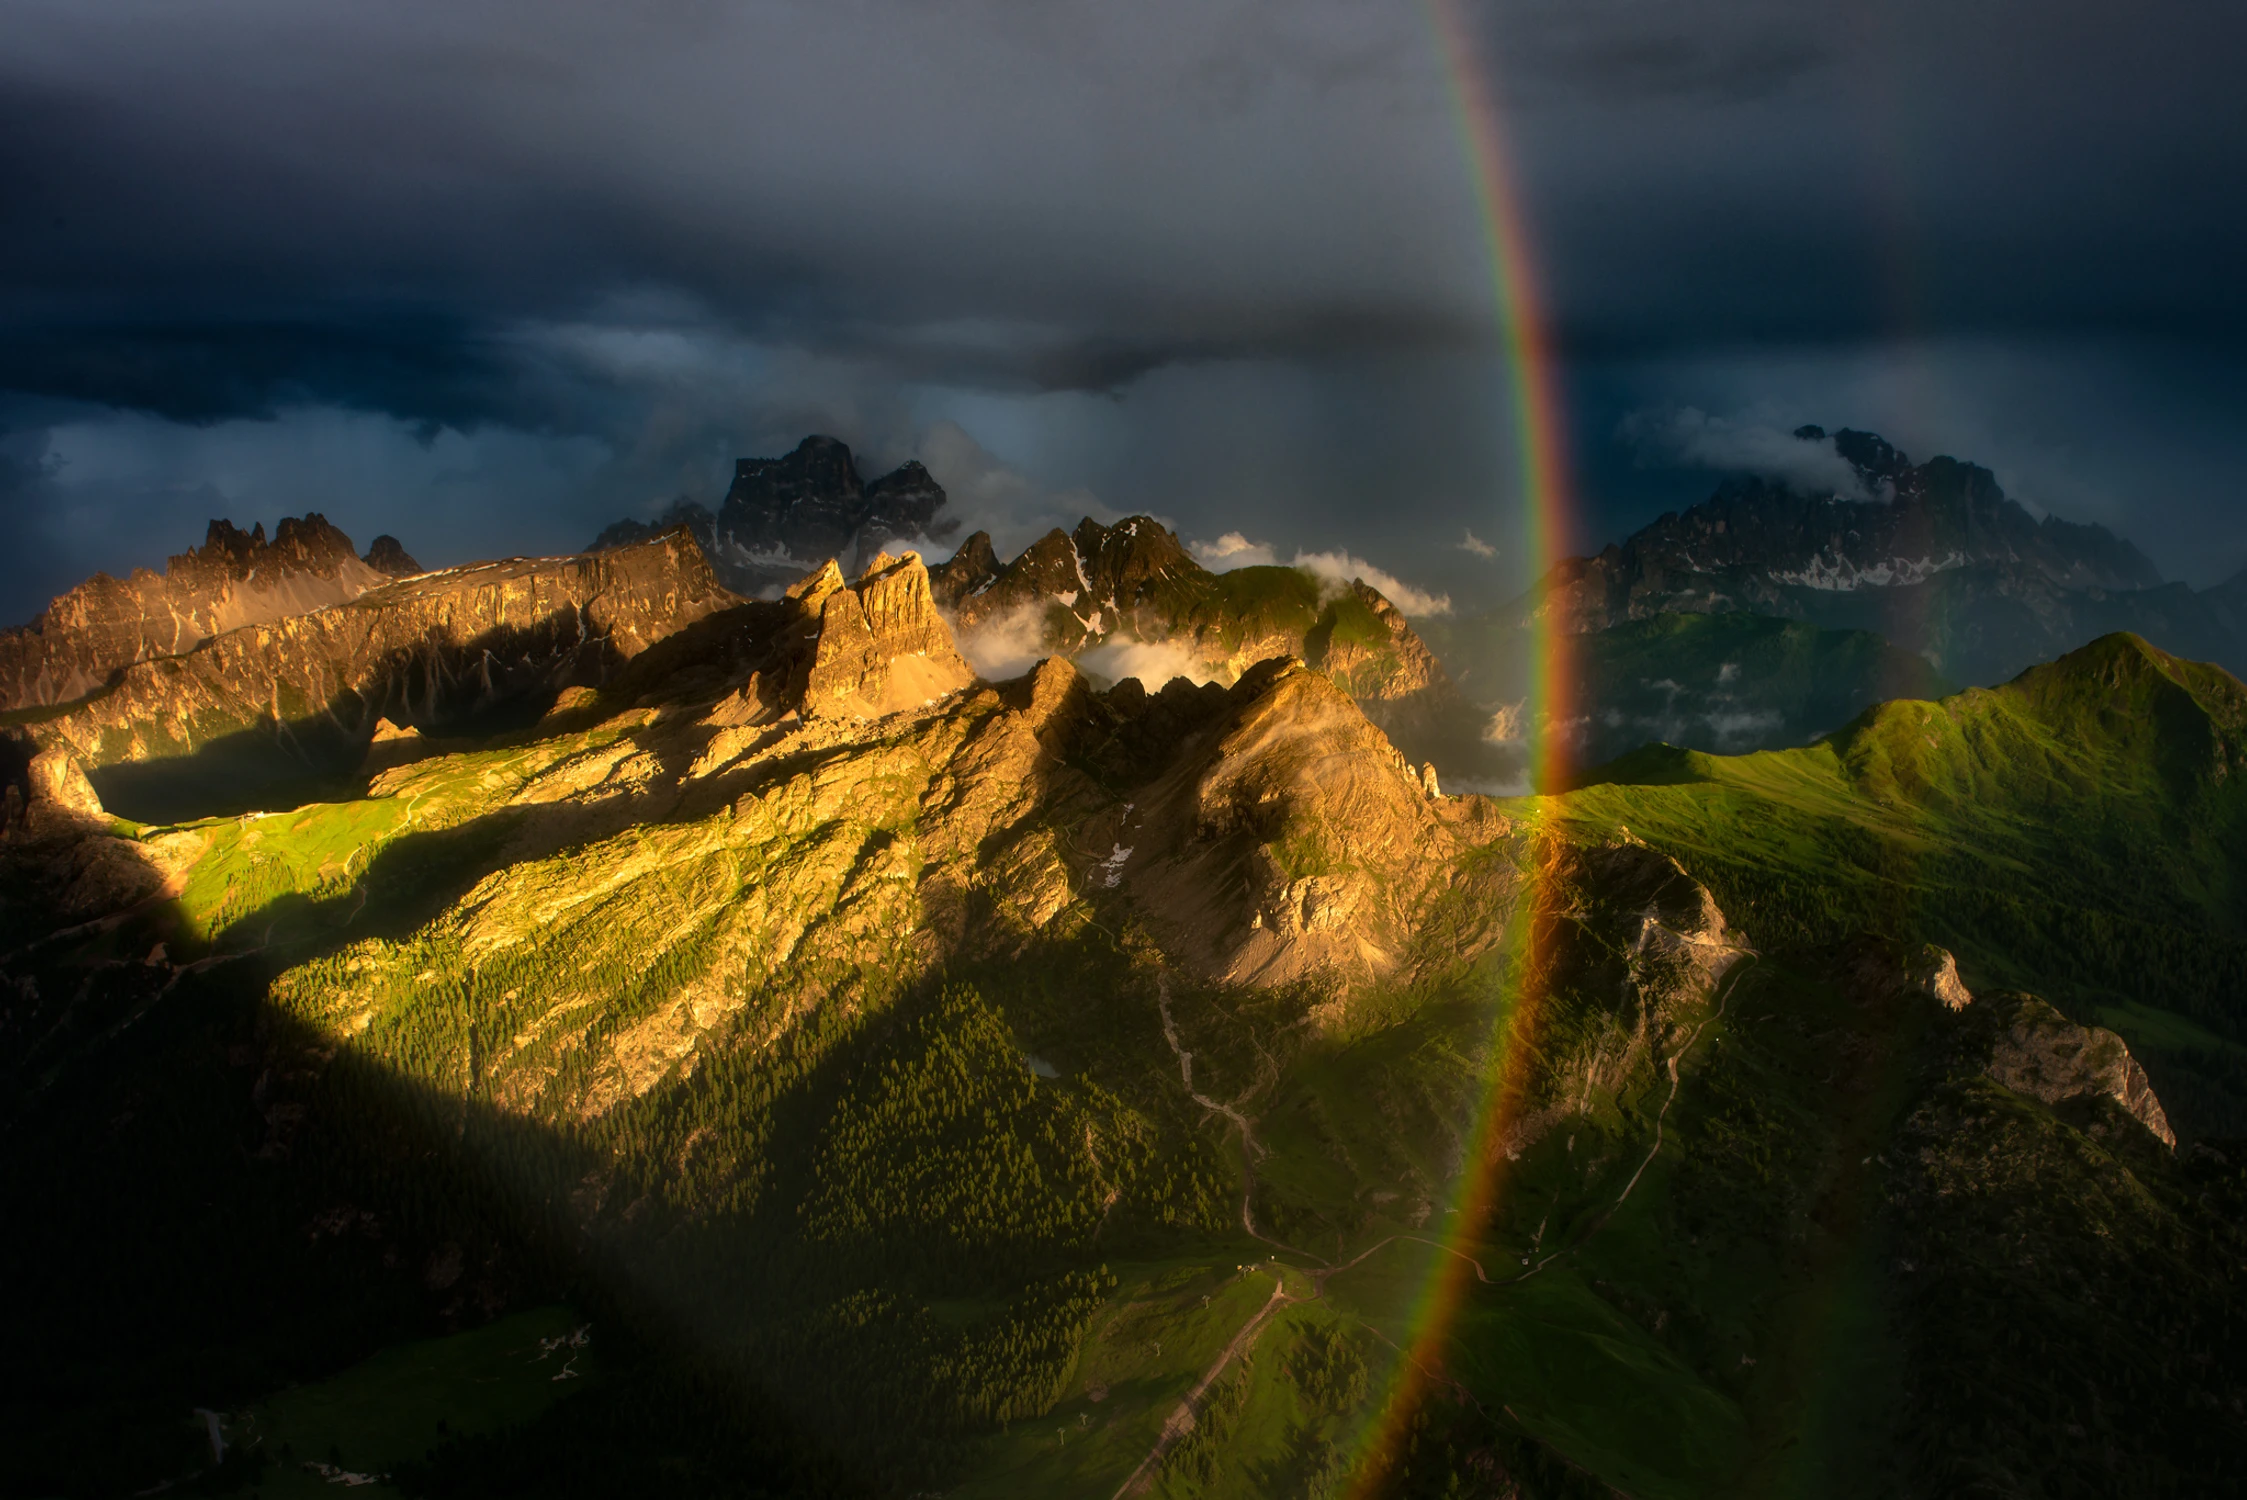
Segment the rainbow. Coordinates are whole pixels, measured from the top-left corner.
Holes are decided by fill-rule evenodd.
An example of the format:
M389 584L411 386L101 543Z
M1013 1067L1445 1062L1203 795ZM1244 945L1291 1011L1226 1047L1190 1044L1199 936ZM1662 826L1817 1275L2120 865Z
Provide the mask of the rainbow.
M1533 264L1530 239L1492 81L1478 59L1461 0L1425 0L1483 222L1511 387L1529 556L1540 579L1561 559L1572 540L1573 492L1556 354ZM1443 1353L1464 1303L1482 1271L1467 1253L1489 1221L1502 1182L1506 1128L1519 1116L1529 1083L1542 997L1538 982L1542 937L1535 919L1546 878L1542 852L1523 895L1528 924L1519 990L1507 1012L1442 1237L1444 1242L1412 1310L1411 1335L1379 1411L1361 1439L1352 1472L1351 1494L1370 1495L1392 1468L1411 1417L1436 1386L1444 1382ZM1533 672L1524 718L1530 726L1532 789L1552 788L1565 769L1564 727L1573 713L1571 636L1549 608L1539 609L1532 626Z
M1530 239L1493 86L1477 61L1461 0L1426 0L1483 225L1514 405L1513 420L1521 470L1527 551L1540 578L1562 559L1573 540L1574 495L1556 355L1531 254ZM1534 633L1536 660L1526 718L1536 727L1566 723L1571 707L1572 664L1569 633L1556 628L1549 612L1540 611ZM1562 770L1564 745L1560 736L1533 727L1533 787L1551 786Z

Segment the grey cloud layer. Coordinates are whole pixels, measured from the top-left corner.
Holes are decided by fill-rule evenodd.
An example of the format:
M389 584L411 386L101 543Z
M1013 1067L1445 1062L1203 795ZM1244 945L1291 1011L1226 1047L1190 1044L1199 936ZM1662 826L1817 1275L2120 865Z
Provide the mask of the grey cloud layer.
M1461 570L1460 527L1503 536L1511 469L1485 243L1437 35L1424 2L1155 0L1128 9L1069 0L828 0L815 4L337 3L0 0L0 389L15 427L62 420L79 446L107 408L202 424L268 416L276 455L304 454L297 480L233 480L201 449L120 425L115 442L149 461L130 493L202 493L217 503L315 502L336 457L301 446L304 433L357 431L366 472L431 500L434 556L507 528L457 520L470 492L442 474L479 473L483 506L539 539L716 483L727 458L820 426L890 454L953 422L1025 476L1023 495L1075 495L1321 550L1398 528ZM1655 497L1639 451L1611 440L1629 412L1730 411L1779 397L1789 368L1872 366L1896 344L2140 342L2234 390L2247 334L2247 212L2234 188L2247 147L2232 74L2247 28L2237 7L2187 0L2149 21L2112 4L1901 0L1820 8L1758 0L1492 0L1463 12L1506 114L1553 313L1572 357L1587 466L1618 524ZM8 471L7 506L69 507L93 491L79 472ZM1873 389L1860 410L1820 405L1806 419L1867 425L1914 413ZM1929 428L2008 437L1979 390ZM2165 525L2206 532L2219 505L2197 478ZM443 432L479 434L480 458L431 467ZM2164 444L2201 476L2220 432ZM536 482L506 483L496 455L537 450Z

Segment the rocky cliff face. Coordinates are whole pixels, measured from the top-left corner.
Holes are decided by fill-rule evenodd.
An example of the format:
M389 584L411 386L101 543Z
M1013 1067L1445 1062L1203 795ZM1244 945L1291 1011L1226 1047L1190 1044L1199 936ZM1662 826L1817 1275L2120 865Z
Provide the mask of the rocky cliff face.
M738 600L721 588L690 538L674 532L630 548L569 558L506 560L385 582L344 603L222 632L185 654L135 662L120 672L107 690L33 730L41 746L65 748L88 768L192 755L223 739L242 735L316 755L321 747L347 747L354 762L379 718L425 727L524 692L603 680L658 640Z
M261 523L246 534L224 519L211 521L205 545L170 559L164 574L138 569L122 581L101 573L58 598L30 625L0 633L0 709L55 704L85 696L128 664L183 653L210 636L350 601L399 572L420 571L393 537L382 537L364 560L355 554L350 539L316 512L300 518L283 518L269 542Z
M1055 619L1063 639L1075 635L1077 645L1127 631L1147 639L1168 635L1175 626L1181 588L1189 590L1208 575L1173 534L1150 517L1134 516L1107 527L1086 517L1073 532L1051 531L1007 565L999 566L987 533L975 533L936 576L939 599L971 628L1020 610L1055 606L1075 624Z
M2047 1002L2032 996L2007 993L1985 996L1974 1002L1979 1032L1987 1049L1986 1076L2013 1091L2054 1106L2085 1097L2103 1097L2111 1100L2166 1145L2175 1148L2176 1136L2145 1072L2121 1038L2110 1030L2074 1024Z
M930 703L972 682L973 673L954 646L950 632L934 607L926 569L916 554L900 557L878 556L854 585L846 588L832 562L797 599L803 607L818 607L819 623L813 659L806 673L801 710L805 716L840 715L868 718Z
M726 586L745 595L777 592L832 556L862 567L893 541L944 537L958 525L941 514L948 497L923 465L914 460L870 481L863 480L848 446L833 438L813 434L782 458L742 458L718 512L681 500L653 525L628 519L611 525L592 543L593 551L629 544L674 526L685 526L701 544Z
M1830 439L1876 499L1811 494L1757 477L1728 479L1703 504L1665 516L1595 556L1563 561L1506 615L1516 625L1544 619L1571 633L1603 630L1665 612L1751 612L1879 633L1960 681L1995 682L2107 632L2129 628L2185 654L2247 666L2247 638L2225 623L2215 598L2163 582L2143 553L2102 527L2036 516L2005 494L1989 470L1944 456L1916 464L1874 434L1843 430ZM1797 433L1804 441L1825 442L1828 434L1813 426Z
M1085 836L1089 847L1108 849L1100 879L1127 892L1174 953L1191 956L1203 972L1233 983L1274 984L1325 972L1351 983L1386 977L1427 960L1420 948L1430 905L1453 891L1450 863L1464 848L1508 832L1509 825L1478 800L1443 799L1332 681L1295 658L1260 662L1227 692L1206 699L1209 720L1185 736L1176 762ZM1466 959L1497 935L1488 918L1506 904L1492 899L1470 935L1450 944L1445 961ZM1129 716L1145 700L1128 692L1110 711Z

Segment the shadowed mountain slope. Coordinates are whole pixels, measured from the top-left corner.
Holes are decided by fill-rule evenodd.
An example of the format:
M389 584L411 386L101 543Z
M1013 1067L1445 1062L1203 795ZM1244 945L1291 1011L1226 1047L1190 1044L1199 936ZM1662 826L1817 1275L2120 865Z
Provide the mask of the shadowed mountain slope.
M1670 612L1577 636L1568 641L1573 722L1565 726L1528 724L1533 665L1542 646L1532 628L1503 625L1493 616L1429 623L1426 633L1466 695L1487 706L1486 735L1521 743L1537 728L1560 735L1578 766L1596 765L1655 741L1718 754L1798 746L1840 727L1871 706L1892 699L1935 699L1956 689L1924 659L1866 631L1826 629L1795 620L1754 614Z
M1730 913L1768 937L1831 942L1868 929L1954 949L1969 983L2038 989L2080 1015L2100 1015L2141 1049L2181 1128L2236 1135L2247 1125L2247 830L2247 688L2220 668L2178 660L2129 635L2107 637L1995 689L1972 689L1941 701L1882 704L1816 746L1728 759L1653 746L1606 767L1553 805L1579 827L1628 830L1675 854L1714 888Z
M657 1473L701 1494L1181 1495L1909 1496L2211 1493L2247 1437L2247 1176L2212 1135L2224 1080L2179 1058L2235 1044L2247 689L2120 637L1998 689L1878 708L1815 747L1729 759L1656 749L1563 796L1502 802L1437 794L1344 689L1368 664L1334 612L1325 673L1290 655L1252 664L1230 683L1098 684L1059 656L997 684L973 680L917 556L819 571L773 602L728 597L677 534L618 553L489 569L502 623L466 571L397 585L402 620L484 631L562 600L615 643L540 715L494 727L469 713L391 734L323 799L260 816L114 820L55 729L22 768L0 852L0 1196L20 1207L0 1273L27 1287L0 1425L41 1493L295 1481L308 1461L434 1495L613 1493ZM422 1402L461 1341L538 1308L584 1336L577 1382L507 1420ZM413 1382L375 1379L412 1339ZM237 1456L214 1468L202 1406Z

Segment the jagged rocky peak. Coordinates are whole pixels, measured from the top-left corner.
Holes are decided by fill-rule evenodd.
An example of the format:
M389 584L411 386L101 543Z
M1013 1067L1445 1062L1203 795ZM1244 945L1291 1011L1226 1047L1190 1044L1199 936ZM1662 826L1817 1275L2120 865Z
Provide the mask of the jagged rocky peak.
M653 524L629 519L612 524L594 540L591 551L623 545L680 525L688 529L709 555L723 582L737 593L769 597L813 567L815 558L834 557L862 566L891 542L948 536L958 523L942 514L948 499L941 485L919 461L910 461L870 481L865 480L847 443L816 433L779 458L739 458L730 486L716 513L682 497Z
M832 562L817 577L818 587L797 601L805 608L818 604L818 633L802 699L802 716L871 718L933 702L975 680L931 597L928 572L917 554L879 555L854 584L841 587L839 571Z
M940 604L955 611L969 597L984 589L997 579L1003 570L988 531L978 530L967 537L952 558L931 571L932 588Z
M1664 515L1596 555L1564 560L1501 616L1515 627L1543 618L1571 632L1601 631L1668 612L1762 614L1881 634L1956 680L1996 683L2110 629L2141 628L2192 654L2239 661L2247 638L2225 613L2219 590L2202 595L2163 580L2145 554L2104 527L2035 514L2007 494L1989 469L1944 455L1917 462L1875 433L1805 425L1794 436L1835 456L1830 486L1751 474L1728 475L1701 504Z
M386 581L390 571L358 556L349 537L316 512L280 520L270 541L261 522L245 532L226 519L211 520L203 546L171 557L163 574L138 568L122 581L102 572L58 598L29 626L0 633L0 709L66 702L94 691L131 663L182 653L225 631L343 603ZM410 562L393 537L387 539L396 556Z
M878 556L852 581L833 558L785 590L781 601L745 603L721 617L732 636L719 650L718 680L727 690L702 718L723 733L718 753L733 754L785 720L841 729L851 721L876 718L933 704L975 681L931 595L928 571L917 553ZM674 673L653 695L692 698L699 676Z
M1327 972L1354 982L1394 974L1410 965L1415 926L1446 853L1504 830L1485 802L1432 796L1422 776L1329 678L1291 657L1257 663L1229 689L1194 689L1180 680L1117 709L1173 717L1186 732L1183 753L1116 823L1115 833L1088 829L1087 843L1132 851L1122 873L1131 899L1156 925L1168 950L1188 954L1213 977L1266 986ZM1215 719L1197 728L1209 707L1188 700L1214 695Z
M7 770L4 792L0 792L0 831L11 837L38 839L72 836L96 830L106 823L105 811L78 758L59 746L39 749L28 739L11 736L4 747Z
M383 533L374 538L361 560L376 571L390 577L407 577L417 575L426 571L419 562L410 555L396 537Z
M1399 700L1430 691L1449 691L1449 681L1441 665L1393 603L1364 580L1353 580L1349 589L1326 610L1307 638L1307 660L1333 677L1362 702Z
M959 624L975 657L987 631L1010 644L1027 629L1043 651L1074 657L1113 643L1153 644L1166 665L1229 683L1265 659L1300 657L1338 683L1379 726L1418 754L1476 736L1461 715L1471 717L1441 665L1396 606L1361 579L1338 592L1287 570L1274 570L1290 582L1235 591L1195 560L1174 532L1143 514L1106 525L1087 517L1071 531L1053 529L1002 565L986 533L975 533L931 577L937 601Z
M1951 570L1989 568L2061 588L2140 589L2159 585L2159 573L2139 550L2102 527L2036 517L2006 494L1988 469L1943 455L1918 464L1875 433L1804 426L1797 439L1828 444L1857 476L1859 493L1817 492L1755 474L1727 477L1707 500L1681 513L1669 513L1597 556L1563 563L1532 597L1574 629L1600 629L1664 610L1747 609L1790 614L1790 593L1845 592L1918 584Z
M974 533L935 575L939 601L970 625L1034 604L1057 603L1084 621L1086 635L1107 635L1151 605L1160 609L1172 583L1202 581L1210 577L1171 531L1149 516L1130 516L1109 526L1085 517L1072 532L1054 528L1002 567L986 532Z

